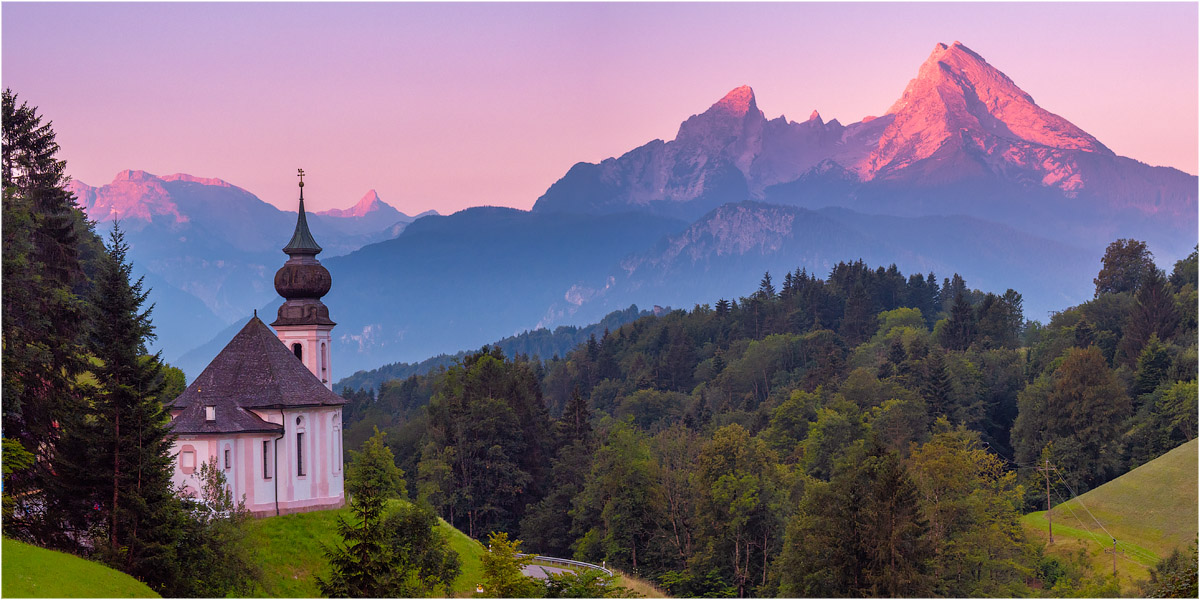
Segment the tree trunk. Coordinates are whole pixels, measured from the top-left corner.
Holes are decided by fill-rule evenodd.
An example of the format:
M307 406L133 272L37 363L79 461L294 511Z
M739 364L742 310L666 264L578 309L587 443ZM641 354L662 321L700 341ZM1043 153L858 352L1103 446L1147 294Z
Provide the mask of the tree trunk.
M114 411L114 450L113 497L111 511L110 545L113 552L115 553L118 547L117 538L117 517L119 486L120 462L120 415L119 411Z

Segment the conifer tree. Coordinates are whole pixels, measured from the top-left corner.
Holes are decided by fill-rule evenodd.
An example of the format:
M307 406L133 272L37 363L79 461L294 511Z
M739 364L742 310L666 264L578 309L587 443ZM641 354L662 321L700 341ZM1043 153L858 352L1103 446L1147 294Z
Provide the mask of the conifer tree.
M163 385L162 366L158 355L146 355L146 341L154 335L149 315L153 307L143 308L147 295L141 279L132 280L132 266L126 259L128 247L119 226L114 228L90 297L90 329L86 345L91 356L94 385L87 390L88 403L73 415L64 415L63 440L55 462L59 474L53 486L57 506L63 507L74 524L98 526L104 538L93 540L103 559L166 594L173 590L183 567L176 558L176 550L181 534L182 506L172 487L172 435L161 395Z
M318 587L327 597L388 597L405 595L405 576L400 570L400 559L388 543L388 536L383 526L384 509L390 498L403 496L405 488L402 471L395 465L392 453L383 443L383 435L376 429L374 435L365 443L361 452L351 452L352 460L346 472L346 490L350 496L354 522L338 517L337 528L343 543L325 551L330 562L331 572L329 577L316 577Z
M29 519L34 507L45 506L40 492L52 476L48 454L57 446L58 430L53 424L65 413L71 413L75 377L83 368L81 343L84 323L83 302L76 294L87 287L80 259L82 242L100 245L66 187L65 162L57 158L58 146L50 123L44 123L36 108L17 102L17 96L7 88L3 93L3 229L2 365L3 435L34 456L27 468L11 470L4 475L4 490L19 504L31 503L5 522L6 534L27 536L49 545L57 527L44 520Z

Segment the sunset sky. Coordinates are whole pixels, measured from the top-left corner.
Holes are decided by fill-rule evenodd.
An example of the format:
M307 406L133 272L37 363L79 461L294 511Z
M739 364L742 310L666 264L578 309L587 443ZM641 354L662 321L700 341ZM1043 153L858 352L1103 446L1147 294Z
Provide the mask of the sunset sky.
M938 42L961 41L1015 81L1043 107L1066 118L1121 155L1197 174L1198 82L1197 3L930 3L659 3L462 3L50 4L5 2L2 7L2 82L52 120L71 176L90 185L103 185L124 168L222 178L280 207L294 209L296 167L306 170L306 198L314 210L350 206L373 187L384 201L410 214L433 208L445 214L472 205L502 205L526 209L577 161L599 162L657 138L672 140L680 123L743 83L752 86L765 116L803 120L815 109L846 124L886 112Z

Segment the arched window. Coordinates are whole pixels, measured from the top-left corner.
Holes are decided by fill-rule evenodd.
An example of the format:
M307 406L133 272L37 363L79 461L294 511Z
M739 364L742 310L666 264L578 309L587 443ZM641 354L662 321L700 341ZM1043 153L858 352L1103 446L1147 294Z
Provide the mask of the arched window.
M293 343L292 348L293 352L298 359L303 360L302 352L302 345L299 343Z
M325 383L328 379L327 374L328 360L326 352L326 344L322 341L320 354L321 368L321 381Z
M296 419L297 429L296 442L297 476L302 477L306 475L305 466L305 451L304 442L305 438L304 423L304 418L299 416Z

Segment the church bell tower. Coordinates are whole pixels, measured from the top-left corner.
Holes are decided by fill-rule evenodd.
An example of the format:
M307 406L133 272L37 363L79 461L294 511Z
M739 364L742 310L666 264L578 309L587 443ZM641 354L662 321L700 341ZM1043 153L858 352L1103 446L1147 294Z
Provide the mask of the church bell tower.
M295 230L290 242L281 250L290 257L277 272L274 279L275 290L286 300L278 311L277 319L271 324L280 339L293 353L328 389L332 390L331 371L331 330L337 324L330 320L328 309L320 300L331 288L331 276L315 257L322 251L309 231L303 202L304 172L299 169L300 191L298 218Z

